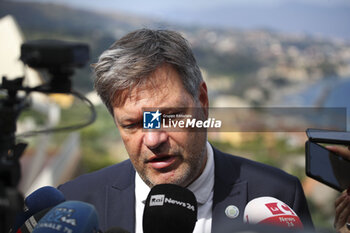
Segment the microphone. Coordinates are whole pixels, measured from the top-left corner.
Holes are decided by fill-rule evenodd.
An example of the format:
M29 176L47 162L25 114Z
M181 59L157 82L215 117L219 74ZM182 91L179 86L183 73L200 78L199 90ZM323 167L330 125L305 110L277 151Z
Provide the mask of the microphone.
M67 201L58 205L53 208L43 217L41 219L36 226L33 231L33 233L57 233L61 232L70 233L94 233L99 232L99 227L97 214L94 206L90 204L84 202L78 201Z
M46 215L46 213L50 211L53 208L47 208L35 214L27 219L23 224L16 232L17 233L31 233L34 229L37 224L42 217Z
M188 189L172 184L161 184L153 187L147 197L143 214L143 233L163 233L165 232L170 233L192 233L194 229L197 218L197 202L193 193Z
M302 229L303 227L300 219L294 211L286 204L276 198L264 196L266 197L262 197L256 198L250 201L246 206L244 212L244 222L250 224L268 224L277 226L282 227L295 228Z
M47 208L52 207L60 203L65 201L65 198L62 192L55 188L50 186L45 186L43 187L38 189L29 195L24 201L24 211L17 214L14 225L12 229L12 233L17 232L17 231L24 223L29 217Z
M106 231L103 233L130 233L130 232L122 228L118 227L114 227L110 228Z

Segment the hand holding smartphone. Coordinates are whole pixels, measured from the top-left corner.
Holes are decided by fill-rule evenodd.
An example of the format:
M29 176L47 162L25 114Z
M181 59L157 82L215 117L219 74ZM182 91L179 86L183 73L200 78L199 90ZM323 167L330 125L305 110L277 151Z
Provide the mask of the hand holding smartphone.
M306 174L310 177L319 181L341 192L342 191L350 186L350 160L346 159L339 155L329 150L323 146L317 143L326 143L335 144L350 145L350 132L340 132L336 131L320 130L308 129L306 132L309 139L306 143L305 147L306 157Z

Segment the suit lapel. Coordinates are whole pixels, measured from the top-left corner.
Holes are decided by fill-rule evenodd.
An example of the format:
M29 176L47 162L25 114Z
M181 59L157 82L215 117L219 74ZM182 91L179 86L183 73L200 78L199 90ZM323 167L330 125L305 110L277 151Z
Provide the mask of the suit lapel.
M105 217L106 221L104 223L107 229L113 227L120 227L130 232L135 232L135 171L130 162L130 166L121 173L119 173L124 175L116 178L116 182L111 186L106 186Z
M221 152L214 148L215 174L214 195L213 200L212 225L212 233L227 232L227 229L231 229L229 230L235 229L235 225L242 223L243 219L243 213L245 206L247 202L247 181L243 181L239 179L240 168L238 164L232 163L232 160L227 159L225 155Z
M230 155L227 155L213 148L214 152L215 172L215 178L213 204L212 219L212 233L225 232L225 229L234 229L234 225L243 221L243 213L247 200L247 181L243 181L239 179L240 168L239 164L233 163L231 159L225 158ZM103 229L107 229L116 226L123 228L130 232L135 232L135 171L130 162L129 165L123 168L123 171L118 174L124 174L116 178L116 180L113 185L106 186L105 207L105 213L103 213L105 222L101 223ZM226 214L227 206L230 213ZM234 218L235 214L239 215ZM238 210L236 212L235 206Z

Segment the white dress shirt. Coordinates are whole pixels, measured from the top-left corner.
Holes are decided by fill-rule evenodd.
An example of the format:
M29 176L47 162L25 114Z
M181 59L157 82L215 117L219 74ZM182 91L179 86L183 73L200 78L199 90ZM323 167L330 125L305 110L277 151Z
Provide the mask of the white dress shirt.
M212 211L213 198L214 178L214 159L213 150L210 144L207 141L207 161L204 169L201 175L191 184L187 188L193 192L197 200L198 208L197 221L193 233L211 233ZM146 201L150 189L143 181L140 177L136 171L135 180L135 198L136 202L135 206L136 218L135 225L136 233L143 233L142 226L142 221L145 199Z

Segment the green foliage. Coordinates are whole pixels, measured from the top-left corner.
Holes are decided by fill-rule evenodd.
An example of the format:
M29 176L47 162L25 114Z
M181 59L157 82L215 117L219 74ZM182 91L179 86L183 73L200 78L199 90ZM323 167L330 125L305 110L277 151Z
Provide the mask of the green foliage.
M284 163L286 157L290 156L294 156L296 154L304 154L304 147L294 147L288 144L286 139L280 138L275 139L273 143L267 143L267 140L264 134L256 134L252 139L244 141L238 145L233 145L228 142L215 141L211 141L212 144L221 150L226 151L233 152L236 154L249 154L251 159L267 164L278 167L282 167ZM296 175L302 175L298 169L295 169Z
M95 122L91 125L82 129L81 133L83 137L84 138L90 140L96 140L96 138L101 139L111 138L116 139L120 139L120 137L113 119L111 115L110 115L105 107L101 105L100 105L96 107L97 117Z
M19 116L18 120L21 121L29 117L34 120L36 124L40 125L44 125L46 121L46 116L32 109L25 109L24 112L23 110Z
M108 142L115 142L120 139L117 129L112 118L104 106L98 106L96 110L97 110L97 118L94 124L81 130L81 145L83 158L82 163L83 169L87 172L91 172L116 163L121 161L117 161L117 159L112 157L108 150Z
M228 153L233 153L234 150L235 152L235 147L230 143L226 141L214 140L209 140L211 144L212 145L220 150L225 152Z
M87 172L91 172L102 168L120 162L110 154L108 150L108 143L112 143L120 140L119 134L112 118L104 106L100 105L96 107L97 117L94 123L80 130L81 140L81 147L82 159L81 168L83 173ZM86 105L76 101L71 108L63 110L61 119L60 126L72 125L86 120L90 113Z
M333 224L334 213L325 213L321 211L320 210L320 206L316 205L313 199L309 198L307 200L309 209L312 214L312 219L314 223L316 230L316 232L332 232L334 231ZM333 205L335 204L331 203L329 203Z
M105 167L109 166L118 162L110 156L105 147L101 146L101 147L94 145L90 148L86 143L82 143L82 155L83 153L82 162L82 168L84 172L90 172L98 170Z

